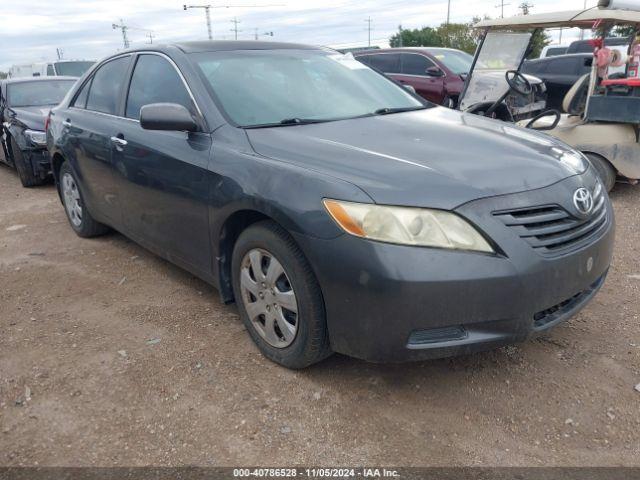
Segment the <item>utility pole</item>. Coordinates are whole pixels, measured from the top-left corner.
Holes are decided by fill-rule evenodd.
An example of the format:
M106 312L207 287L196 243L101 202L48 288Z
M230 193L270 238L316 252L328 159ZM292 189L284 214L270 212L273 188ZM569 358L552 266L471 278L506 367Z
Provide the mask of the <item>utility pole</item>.
M212 41L212 30L211 23L210 10L212 7L210 4L206 5L192 5L188 6L187 4L183 5L183 10L186 11L189 9L204 9L205 11L208 35L208 39Z
M127 33L129 26L125 25L122 19L120 19L120 24L112 24L112 29L120 29L122 33L123 45L125 49L129 49L130 48L130 44L128 38Z
M504 7L507 6L512 5L509 3L505 3L505 0L501 0L501 2L500 4L495 6L495 8L501 8L501 18L504 18Z
M529 15L530 11L530 9L534 7L534 5L529 3L525 1L526 2L521 3L518 8L522 10L522 14L525 15Z
M154 32L149 32L145 35L149 38L149 44L153 44L153 38L156 36L152 33Z
M402 30L402 25L400 25L398 26L399 36L399 43L398 47L401 48L403 47L403 39L402 34L403 28Z
M60 60L62 60L64 55L63 49L61 48L56 48L57 59Z
M372 24L372 20L370 16L368 18L364 20L369 25L367 26L368 32L368 45L370 48L371 44L371 38Z
M186 11L189 9L204 9L206 18L208 37L209 41L213 39L212 32L210 10L213 8L261 8L268 7L283 6L282 4L262 5L216 5L214 6L210 4L204 5L189 5L183 4L183 10Z
M448 0L447 18L446 24L449 25L450 23L451 4L451 0Z
M234 32L235 40L238 40L238 33L242 31L238 29L238 24L242 22L238 20L237 21L237 17L233 17L235 18L230 22L234 24L234 26L230 31Z

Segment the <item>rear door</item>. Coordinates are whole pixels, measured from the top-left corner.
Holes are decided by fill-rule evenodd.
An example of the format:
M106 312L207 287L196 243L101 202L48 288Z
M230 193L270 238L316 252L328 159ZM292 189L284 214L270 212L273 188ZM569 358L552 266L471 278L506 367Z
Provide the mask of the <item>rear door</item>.
M401 83L413 86L418 94L424 98L436 104L442 104L444 100L445 94L444 84L445 80L444 74L439 76L429 74L427 70L432 67L439 68L432 60L422 54L414 53L401 53L401 74L395 78Z
M80 178L84 200L95 217L117 227L121 222L120 208L115 183L112 153L113 138L115 134L117 114L122 107L123 95L132 56L127 55L110 60L97 69L94 75L86 81L74 100L71 107L61 113L64 127L68 135L67 155Z
M133 238L172 261L207 275L211 273L211 248L209 236L208 203L209 191L208 165L211 149L211 137L209 133L143 130L139 122L140 110L144 105L156 103L173 103L185 106L200 123L204 124L202 117L179 70L169 58L161 54L143 53L138 56L131 78L124 110L124 118L117 119L114 124L117 142L114 146L114 154L119 195L123 203L123 220L125 231Z

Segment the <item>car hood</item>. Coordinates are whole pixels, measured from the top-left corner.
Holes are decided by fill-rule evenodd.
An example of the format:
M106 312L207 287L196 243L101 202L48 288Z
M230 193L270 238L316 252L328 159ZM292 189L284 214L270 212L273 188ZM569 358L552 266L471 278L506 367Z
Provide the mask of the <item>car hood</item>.
M41 106L37 107L17 107L12 109L15 113L15 119L19 122L26 126L26 128L43 131L46 118L49 112L53 106Z
M494 120L438 107L420 111L318 124L245 130L256 153L272 158L297 164L348 181L364 190L377 203L450 209L479 198L512 193L545 187L577 174L559 159L571 148L562 143L539 133Z

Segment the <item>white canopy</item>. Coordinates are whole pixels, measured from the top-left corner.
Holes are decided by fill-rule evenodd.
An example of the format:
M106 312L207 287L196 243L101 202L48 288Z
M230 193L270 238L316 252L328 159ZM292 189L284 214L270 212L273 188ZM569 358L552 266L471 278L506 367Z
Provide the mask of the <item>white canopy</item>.
M511 30L541 28L554 28L561 27L565 28L574 27L588 29L593 28L595 22L600 21L607 23L614 23L620 25L640 25L640 11L601 9L597 7L583 11L579 10L541 14L526 15L522 15L514 17L482 21L475 25L476 28L487 28L498 29L502 28Z

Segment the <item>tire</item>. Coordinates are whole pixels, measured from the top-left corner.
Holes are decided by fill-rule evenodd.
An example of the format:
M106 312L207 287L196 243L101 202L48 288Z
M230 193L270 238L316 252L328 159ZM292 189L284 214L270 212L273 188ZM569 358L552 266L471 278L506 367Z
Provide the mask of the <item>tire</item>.
M63 205L68 219L71 226L78 236L85 238L89 238L103 235L109 231L109 227L96 221L91 215L85 205L76 176L68 163L64 162L60 168L59 177L59 190Z
M457 102L455 99L449 96L446 96L443 100L441 105L444 107L451 109L455 109Z
M262 353L269 359L287 368L300 369L318 362L331 355L327 330L324 303L318 282L306 258L288 233L272 221L262 221L251 226L241 233L234 247L232 258L232 275L234 294L240 315L251 337ZM282 267L282 273L266 276L272 272L279 272L278 265ZM286 307L294 305L296 312ZM255 266L262 271L257 272ZM262 315L255 314L262 311Z
M615 186L617 175L617 171L609 161L599 155L591 153L584 153L598 174L608 192L610 192Z
M33 174L33 169L27 163L22 152L13 137L11 139L11 152L13 163L20 179L22 186L26 188L42 185L45 181Z

